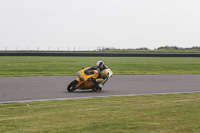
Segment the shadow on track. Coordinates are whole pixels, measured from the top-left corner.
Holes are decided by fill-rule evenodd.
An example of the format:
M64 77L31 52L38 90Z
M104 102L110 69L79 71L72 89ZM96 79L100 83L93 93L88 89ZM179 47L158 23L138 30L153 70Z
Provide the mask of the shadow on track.
M71 94L76 93L106 93L106 91L99 91L85 90L77 90L73 92L64 91L67 93L73 93Z

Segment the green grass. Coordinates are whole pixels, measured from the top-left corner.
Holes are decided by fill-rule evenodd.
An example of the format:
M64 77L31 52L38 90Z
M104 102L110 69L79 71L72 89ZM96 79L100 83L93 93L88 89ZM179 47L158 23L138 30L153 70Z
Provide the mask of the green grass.
M51 133L60 132L80 132L84 133L93 132L107 132L111 133L124 132L160 132L164 133L175 132L200 132L200 93L195 93L193 94L182 94L148 95L136 96L116 97L98 98L78 99L50 101L41 102L19 103L8 104L0 105L0 132L53 132Z
M177 58L173 57L169 58L167 57L163 58L155 57L20 57L0 56L0 77L15 76L39 76L62 75L76 75L79 70L83 67L94 66L98 60L103 60L107 66L112 69L115 75L120 75L124 74L128 75L133 74L200 74L200 58L187 58L189 57L183 58L184 57Z

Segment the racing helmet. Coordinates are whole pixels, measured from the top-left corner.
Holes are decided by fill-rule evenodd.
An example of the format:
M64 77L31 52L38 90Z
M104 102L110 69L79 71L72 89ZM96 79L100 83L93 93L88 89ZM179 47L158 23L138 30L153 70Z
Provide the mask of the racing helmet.
M102 70L104 69L104 62L100 60L101 61L97 61L96 65L97 69Z

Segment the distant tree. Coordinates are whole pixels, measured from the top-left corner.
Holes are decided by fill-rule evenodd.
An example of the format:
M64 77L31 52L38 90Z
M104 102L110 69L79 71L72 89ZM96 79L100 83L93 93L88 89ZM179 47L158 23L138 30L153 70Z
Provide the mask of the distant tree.
M159 50L200 50L200 47L198 46L194 46L190 48L183 48L175 46L163 46L165 47L160 47L156 49Z
M146 47L141 47L143 48L138 48L135 50L151 50Z
M166 47L160 47L156 49L158 50L179 50L180 48L176 46L164 46Z

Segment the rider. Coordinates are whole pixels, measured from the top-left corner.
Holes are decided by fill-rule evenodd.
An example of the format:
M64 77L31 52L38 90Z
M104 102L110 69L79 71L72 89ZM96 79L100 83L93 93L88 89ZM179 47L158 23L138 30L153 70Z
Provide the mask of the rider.
M92 67L93 70L97 70L100 75L99 77L95 79L91 78L91 81L95 83L96 85L97 86L101 88L102 88L103 84L107 81L108 77L108 73L106 69L108 68L104 63L104 62L100 60L101 61L97 61L96 66Z
M108 68L104 63L104 62L100 60L101 61L97 61L96 66L90 67L89 68L85 70L85 74L90 75L94 74L94 72L95 70L95 73L99 73L99 76L97 77L90 78L89 81L93 82L98 86L100 85L102 87L101 83L102 84L103 84L107 81L108 77L108 72L105 70Z

